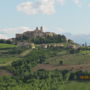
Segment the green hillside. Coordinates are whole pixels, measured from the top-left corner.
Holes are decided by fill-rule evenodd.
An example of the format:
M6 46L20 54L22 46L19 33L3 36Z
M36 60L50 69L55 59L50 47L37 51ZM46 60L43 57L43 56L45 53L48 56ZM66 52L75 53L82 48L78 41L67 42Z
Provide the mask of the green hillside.
M35 46L34 48L25 46L27 47L18 46L10 44L0 44L1 48L0 46L0 89L3 90L83 90L88 90L90 89L89 85L90 81L86 80L89 82L84 82L84 80L81 80L79 74L89 74L90 66L90 47L78 47L78 44L73 43L69 42L63 42L61 43L57 43L39 44L35 44ZM49 47L45 48L47 47L43 47L47 45ZM33 43L32 45L34 45ZM83 82L80 82L81 81Z
M16 45L8 44L0 43L0 48L11 48L16 47Z

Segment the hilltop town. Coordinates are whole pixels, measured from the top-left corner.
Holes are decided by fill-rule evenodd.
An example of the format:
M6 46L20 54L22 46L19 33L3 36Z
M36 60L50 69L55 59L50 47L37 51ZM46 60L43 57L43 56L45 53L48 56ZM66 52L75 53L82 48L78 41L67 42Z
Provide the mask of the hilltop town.
M44 32L42 25L40 28L36 27L36 29L32 31L27 31L21 34L16 34L16 37L14 38L12 38L9 40L13 42L11 43L18 45L16 46L25 47L29 47L33 48L40 47L44 48L53 47L66 47L73 48L77 48L80 46L78 45L71 40L66 38L64 35L57 34L52 32Z
M40 30L37 26L35 30L31 31L27 31L22 34L16 34L16 39L19 40L23 38L29 38L30 39L40 37L44 37L57 35L55 33L51 32L43 32L43 27L41 25Z

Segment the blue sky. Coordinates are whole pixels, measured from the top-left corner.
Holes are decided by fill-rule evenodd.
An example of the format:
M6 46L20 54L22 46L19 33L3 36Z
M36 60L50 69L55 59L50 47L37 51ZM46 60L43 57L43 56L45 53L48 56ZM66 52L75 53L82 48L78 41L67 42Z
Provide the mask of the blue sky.
M15 36L15 33L21 33L25 31L34 29L37 25L39 27L44 25L45 31L50 31L58 33L67 32L69 32L73 34L90 34L90 0L0 0L0 38L6 38Z

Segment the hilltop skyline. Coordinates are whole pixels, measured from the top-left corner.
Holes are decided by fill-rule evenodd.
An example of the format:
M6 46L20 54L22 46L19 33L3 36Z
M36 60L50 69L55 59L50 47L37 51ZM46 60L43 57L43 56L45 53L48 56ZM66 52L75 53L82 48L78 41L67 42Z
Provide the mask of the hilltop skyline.
M90 2L89 0L85 1L87 0L17 0L7 0L9 1L4 0L0 2L0 38L7 38L14 37L16 33L23 33L24 31L33 30L36 26L41 27L39 26L43 26L45 31L48 31L58 33L64 33L68 32L74 34L90 34L90 25L89 27L90 19Z

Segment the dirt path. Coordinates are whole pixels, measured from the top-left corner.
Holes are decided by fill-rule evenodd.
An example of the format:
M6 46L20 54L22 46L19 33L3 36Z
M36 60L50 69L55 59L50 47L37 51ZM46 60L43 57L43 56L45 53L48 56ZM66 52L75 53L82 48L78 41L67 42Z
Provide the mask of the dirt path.
M47 64L39 64L33 68L32 71L36 71L41 69L48 70L56 70L54 69L61 70L66 70L79 71L79 70L84 71L90 71L90 64L86 64L76 65L63 65L61 66L57 65L59 66Z
M13 76L13 74L9 71L4 68L6 67L1 67L0 65L0 76Z
M1 69L3 70L0 70L0 76L12 76L12 75L9 71L5 70Z

